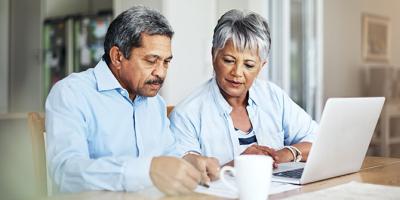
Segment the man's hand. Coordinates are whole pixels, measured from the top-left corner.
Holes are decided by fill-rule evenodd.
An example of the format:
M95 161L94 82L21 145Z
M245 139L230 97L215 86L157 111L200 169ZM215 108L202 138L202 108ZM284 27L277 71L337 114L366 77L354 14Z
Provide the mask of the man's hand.
M196 168L200 171L201 175L201 183L207 184L211 181L217 180L219 177L219 173L220 167L219 163L217 159L212 157L207 157L199 155L193 154L188 154L183 157L183 158L189 162Z
M174 195L187 194L191 192L196 188L199 183L201 179L201 173L189 163L182 159L174 157L162 156L158 157L153 157L150 168L150 175L151 179L154 184L158 189L166 194L170 195Z

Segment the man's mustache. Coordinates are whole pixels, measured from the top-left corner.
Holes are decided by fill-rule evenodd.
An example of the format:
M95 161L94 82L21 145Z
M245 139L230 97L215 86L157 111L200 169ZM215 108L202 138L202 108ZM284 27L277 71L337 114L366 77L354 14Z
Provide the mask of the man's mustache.
M158 84L162 85L164 81L165 80L159 77L155 78L157 79L149 80L148 80L144 83L147 84Z

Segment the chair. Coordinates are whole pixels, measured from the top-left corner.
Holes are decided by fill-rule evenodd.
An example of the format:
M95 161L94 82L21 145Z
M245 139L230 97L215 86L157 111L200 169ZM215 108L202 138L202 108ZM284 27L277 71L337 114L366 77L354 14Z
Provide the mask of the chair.
M170 114L174 108L174 106L167 106L167 116L169 117Z
M28 115L28 123L32 144L33 161L34 165L34 169L36 188L40 196L48 196L47 179L47 174L45 150L45 142L44 138L45 130L45 125L44 114L36 112L29 112Z

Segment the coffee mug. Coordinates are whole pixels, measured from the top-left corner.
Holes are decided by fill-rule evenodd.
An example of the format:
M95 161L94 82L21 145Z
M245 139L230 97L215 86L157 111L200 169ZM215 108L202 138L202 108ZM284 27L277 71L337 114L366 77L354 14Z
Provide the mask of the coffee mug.
M235 167L225 166L221 169L220 173L220 177L221 181L229 187L239 192L239 198L242 200L264 200L268 198L270 183L271 183L272 169L273 160L271 157L263 155L240 155L234 159L234 163ZM235 178L236 186L227 180L225 176L226 172L230 172Z

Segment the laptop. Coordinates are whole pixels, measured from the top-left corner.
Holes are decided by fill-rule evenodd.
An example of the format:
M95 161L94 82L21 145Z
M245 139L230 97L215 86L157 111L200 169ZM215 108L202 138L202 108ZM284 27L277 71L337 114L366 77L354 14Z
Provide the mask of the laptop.
M367 98L334 98L328 99L324 109L317 134L317 137L312 146L306 163L300 162L281 163L273 172L272 181L291 183L300 185L338 176L356 172L360 170L384 103L385 97L369 97Z

